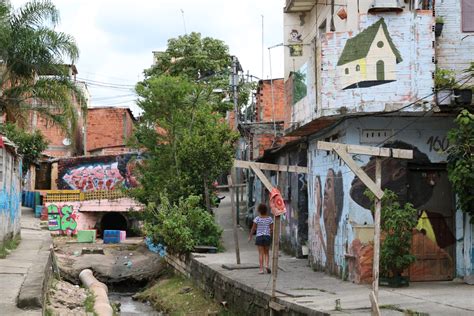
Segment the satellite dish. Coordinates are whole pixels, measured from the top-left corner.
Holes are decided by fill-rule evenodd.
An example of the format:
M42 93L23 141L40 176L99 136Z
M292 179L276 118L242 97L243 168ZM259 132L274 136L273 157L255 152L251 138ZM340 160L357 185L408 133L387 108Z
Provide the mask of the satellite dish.
M71 145L71 140L68 138L64 138L62 142L62 143L64 146L68 146Z

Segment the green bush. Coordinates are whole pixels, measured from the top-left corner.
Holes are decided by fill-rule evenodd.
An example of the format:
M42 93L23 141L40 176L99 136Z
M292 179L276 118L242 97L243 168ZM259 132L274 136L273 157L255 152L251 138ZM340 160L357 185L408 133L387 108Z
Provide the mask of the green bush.
M146 209L147 214L144 227L146 236L151 237L155 244L160 243L166 245L167 249L170 253L189 253L196 245L202 245L220 247L220 240L223 230L219 228L211 214L200 207L201 199L197 196L189 196L188 198L179 200L178 204L172 204L166 196L162 196L160 206L151 205Z
M411 249L412 233L417 224L417 211L412 204L407 203L402 207L398 201L398 196L392 191L385 189L382 199L381 218L381 229L385 238L382 243L380 254L380 275L386 277L393 277L398 276L416 260L415 256L410 253ZM367 189L364 194L374 203L376 197Z

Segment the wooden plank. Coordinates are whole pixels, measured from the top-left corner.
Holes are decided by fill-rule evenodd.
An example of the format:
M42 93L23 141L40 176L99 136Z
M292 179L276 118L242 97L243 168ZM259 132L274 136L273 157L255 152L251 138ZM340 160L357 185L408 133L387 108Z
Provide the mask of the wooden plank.
M231 212L233 227L233 233L235 249L236 259L236 263L240 265L240 254L239 245L238 234L237 225L236 208L234 200L234 195L232 176L228 174L228 183L230 188L231 208Z
M413 150L395 149L383 147L368 146L356 145L350 145L338 143L334 143L321 141L317 141L317 149L331 151L337 148L342 149L346 149L346 152L350 154L357 154L374 156L383 157L390 157L402 159L413 159Z
M381 220L381 199L376 199L375 203L374 226L374 245L373 249L374 253L373 258L373 282L372 284L373 292L376 302L378 299L379 275L380 250ZM381 169L382 169L380 157L376 157L376 168L375 172L376 184L377 188L381 189ZM374 307L372 311L375 311Z
M271 192L273 188L273 186L267 178L263 173L256 165L255 163L251 163L250 166L250 167L261 181L267 189L267 190Z
M378 199L381 199L384 193L379 187L377 187L373 180L361 169L348 153L342 148L337 147L333 149L343 160L347 165L359 178L369 189Z
M229 188L229 185L219 185L214 187L217 189L225 189ZM233 184L232 188L239 187L245 187L248 185L245 183L241 183L243 184Z
M307 167L297 166L291 166L276 164L262 163L250 161L234 160L234 167L237 168L246 168L246 169L250 168L251 164L255 164L259 169L263 170L267 170L284 172L288 172L303 173L307 174L308 173L308 169Z
M287 310L286 306L280 304L275 302L276 301L270 300L269 305L269 307L270 309L278 312L285 311Z
M278 271L279 244L280 230L281 216L275 216L274 220L273 231L273 237L272 258L272 298L275 298L276 292L276 286Z
M372 308L372 315L378 316L382 315L381 314L377 298L375 296L374 292L372 292L369 294L369 298L371 302Z
M413 159L413 151L411 150L396 149L392 149L392 156L393 158L406 159Z

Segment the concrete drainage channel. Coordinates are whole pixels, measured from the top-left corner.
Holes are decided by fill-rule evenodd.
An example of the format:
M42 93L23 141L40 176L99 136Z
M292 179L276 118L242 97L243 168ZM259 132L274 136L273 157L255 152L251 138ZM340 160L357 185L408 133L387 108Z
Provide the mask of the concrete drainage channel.
M119 306L119 314L134 315L162 315L161 313L154 311L153 307L144 303L134 300L133 299L134 292L109 292L107 286L103 283L97 280L90 269L85 269L78 275L83 285L91 291L95 297L94 308L95 313L99 316L112 316L114 312L111 303Z

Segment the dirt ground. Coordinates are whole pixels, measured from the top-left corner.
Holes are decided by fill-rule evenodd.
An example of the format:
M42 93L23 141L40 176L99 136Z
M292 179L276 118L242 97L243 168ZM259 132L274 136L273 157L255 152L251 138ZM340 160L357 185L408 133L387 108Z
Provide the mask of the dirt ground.
M159 275L164 265L160 257L156 254L149 251L143 241L143 238L129 238L125 242L118 244L103 244L100 239L95 243L77 243L74 238L66 237L54 237L54 250L56 262L59 268L61 278L71 282L75 284L79 284L78 274L84 269L91 269L98 280L107 284L108 286L126 282L129 284L135 283L140 284L152 279Z
M85 289L67 282L54 280L48 292L48 298L45 315L72 315L77 316L87 315L84 305L87 296L87 292Z

